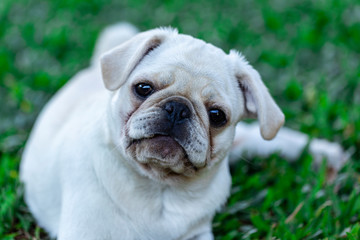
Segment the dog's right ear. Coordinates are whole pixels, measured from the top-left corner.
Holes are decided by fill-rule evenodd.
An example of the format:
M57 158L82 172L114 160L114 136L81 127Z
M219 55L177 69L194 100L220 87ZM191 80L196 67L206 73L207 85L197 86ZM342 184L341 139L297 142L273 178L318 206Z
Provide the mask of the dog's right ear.
M242 90L244 98L244 105L245 113L243 117L258 118L260 125L260 132L263 138L267 140L270 140L274 138L281 127L284 123L285 117L281 110L270 95L259 74L252 66L248 64L244 57L239 53L235 51L231 51L230 56L233 62L235 75L238 81L239 87Z
M138 34L129 40L125 42L117 47L105 53L100 59L102 75L104 83L106 88L113 91L117 89L123 85L131 73L146 55L159 46L172 34L177 34L176 30L170 29L156 29L145 32Z

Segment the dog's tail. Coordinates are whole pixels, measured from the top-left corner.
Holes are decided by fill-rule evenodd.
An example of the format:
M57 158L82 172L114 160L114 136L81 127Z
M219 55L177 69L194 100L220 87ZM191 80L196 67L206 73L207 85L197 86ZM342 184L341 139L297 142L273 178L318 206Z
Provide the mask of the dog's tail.
M108 27L104 29L100 35L100 36L97 41L91 63L93 65L97 64L99 60L101 55L107 51L126 41L138 33L138 29L134 26L128 23L124 22L120 22L120 23L115 24Z

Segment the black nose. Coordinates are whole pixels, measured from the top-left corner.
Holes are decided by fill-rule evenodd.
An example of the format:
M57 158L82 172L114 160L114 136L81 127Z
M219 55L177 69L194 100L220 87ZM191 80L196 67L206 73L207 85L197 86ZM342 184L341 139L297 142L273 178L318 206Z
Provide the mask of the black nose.
M175 124L176 123L180 123L187 119L191 117L191 114L190 110L187 105L179 102L173 101L166 102L163 108L167 112L167 116L170 121Z

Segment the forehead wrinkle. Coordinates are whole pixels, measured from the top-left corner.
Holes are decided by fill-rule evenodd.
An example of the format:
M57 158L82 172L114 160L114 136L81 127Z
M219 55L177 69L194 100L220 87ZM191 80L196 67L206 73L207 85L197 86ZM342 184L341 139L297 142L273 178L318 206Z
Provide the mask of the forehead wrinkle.
M181 89L187 88L187 93L192 93L196 95L199 94L203 98L211 98L218 93L216 83L219 82L208 74L201 74L197 71L193 71L193 69L188 67L180 66L175 66L176 70L172 74L173 79L174 77L174 82L178 83L182 85ZM221 83L220 86L222 88Z
M228 95L232 95L234 89L223 79L218 79L210 73L203 74L198 71L194 71L194 69L186 65L181 64L180 66L175 64L172 66L175 70L171 72L171 76L173 80L179 91L184 91L188 94L190 94L192 98L196 98L200 97L203 102L215 102L224 103L223 101Z
M175 41L171 41L164 43L163 50L153 54L151 64L152 68L164 73L164 69L168 69L162 81L178 87L177 92L184 91L188 94L198 94L202 91L208 94L203 97L212 98L217 95L220 101L224 96L218 94L224 92L226 93L222 95L234 95L234 84L228 83L231 78L231 69L227 55L220 49L210 44L190 38L185 36ZM156 66L152 64L155 62L161 62L162 64ZM205 88L209 88L208 90L204 91Z
M172 63L168 64L171 66L175 69L177 70L181 70L185 72L194 78L200 77L205 78L212 79L211 75L208 69L208 67L198 67L196 63L193 62L192 64L188 63L191 61L185 61L187 60L183 61L176 61Z
M200 92L200 95L202 99L207 101L208 102L216 101L216 96L219 94L217 90L209 83L202 88Z
M187 59L183 59L185 58L184 54L182 61L179 59L175 62L171 64L173 66L177 68L181 68L182 70L186 72L197 82L196 79L206 79L207 84L213 89L221 89L228 93L233 93L234 89L233 84L229 84L229 82L231 71L227 63L226 58L222 59L225 61L219 61L219 59L214 59L214 61L209 60L209 59L202 61L202 58L198 56L194 57L195 54L191 54ZM201 86L204 88L207 86ZM202 80L198 82L203 82ZM191 83L194 85L196 83Z

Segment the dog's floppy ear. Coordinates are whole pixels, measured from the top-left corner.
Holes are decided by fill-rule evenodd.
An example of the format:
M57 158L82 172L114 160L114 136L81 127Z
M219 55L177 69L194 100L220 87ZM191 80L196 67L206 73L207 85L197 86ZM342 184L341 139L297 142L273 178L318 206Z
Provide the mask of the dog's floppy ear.
M235 51L231 51L230 56L235 64L234 65L235 74L240 88L243 92L244 98L245 117L258 118L260 126L260 131L263 138L267 140L270 140L275 137L279 129L284 123L284 115L269 93L258 72L250 65L247 62L242 55Z
M170 29L156 29L145 32L138 34L129 40L125 42L117 47L107 52L102 56L100 60L101 64L101 68L103 80L106 88L110 90L115 90L119 88L124 83L131 73L144 57L150 52L162 44L169 35L177 33L176 30Z

